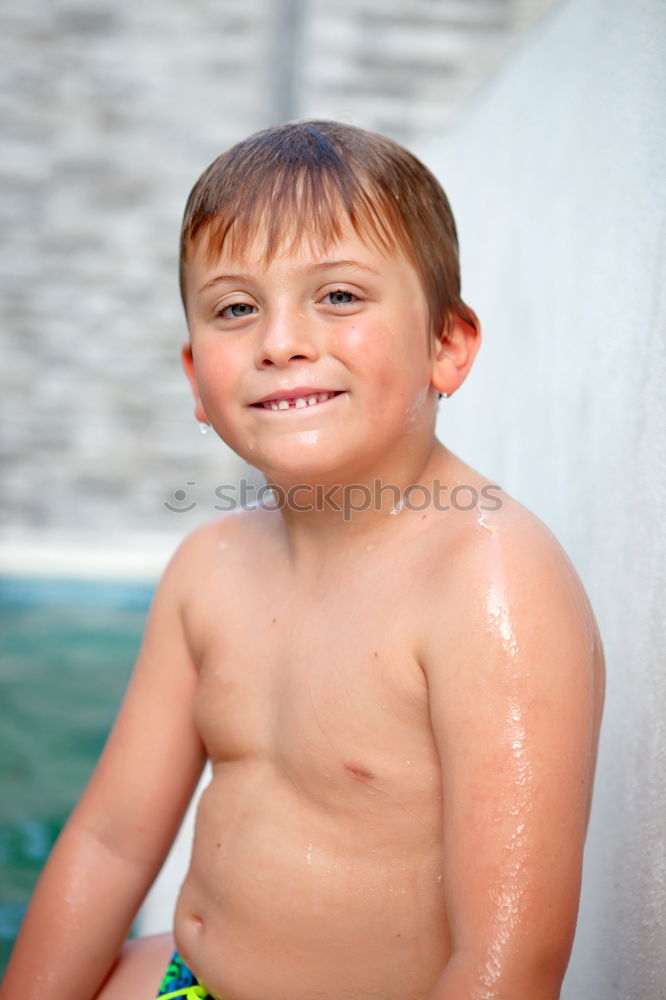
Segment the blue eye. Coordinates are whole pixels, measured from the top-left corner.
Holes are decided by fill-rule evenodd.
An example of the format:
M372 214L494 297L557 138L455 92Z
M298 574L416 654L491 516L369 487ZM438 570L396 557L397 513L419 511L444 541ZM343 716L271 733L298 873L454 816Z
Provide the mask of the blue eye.
M256 311L256 307L247 302L237 302L225 307L218 314L224 318L243 318L252 314Z
M357 298L350 292L342 289L338 289L329 293L324 297L333 305L344 305L349 304Z

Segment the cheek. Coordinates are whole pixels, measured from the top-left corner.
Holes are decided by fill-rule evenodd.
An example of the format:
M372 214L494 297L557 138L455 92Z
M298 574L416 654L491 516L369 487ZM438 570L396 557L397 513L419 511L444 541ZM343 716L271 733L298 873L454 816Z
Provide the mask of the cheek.
M335 336L333 347L353 374L365 380L370 380L381 387L386 387L395 376L396 360L396 348L395 339L390 329L379 323L364 322L347 326Z
M347 356L355 374L370 382L384 398L387 404L392 400L412 403L415 395L422 396L426 393L431 380L432 364L427 355L427 346L416 329L412 335L404 336L388 328L376 327L369 331L365 330L361 336L350 337L346 345L348 349Z
M219 352L209 352L201 351L196 359L195 372L200 394L205 405L210 404L218 405L231 397L234 388L237 384L237 377L238 367L232 354L226 351L223 357Z

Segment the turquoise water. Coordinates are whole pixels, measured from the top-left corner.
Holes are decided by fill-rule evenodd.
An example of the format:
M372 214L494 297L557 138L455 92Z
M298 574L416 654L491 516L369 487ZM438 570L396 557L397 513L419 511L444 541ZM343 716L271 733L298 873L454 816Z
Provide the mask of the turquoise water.
M35 881L53 843L91 773L117 709L137 652L152 591L150 585L9 578L0 577L0 974L4 968Z

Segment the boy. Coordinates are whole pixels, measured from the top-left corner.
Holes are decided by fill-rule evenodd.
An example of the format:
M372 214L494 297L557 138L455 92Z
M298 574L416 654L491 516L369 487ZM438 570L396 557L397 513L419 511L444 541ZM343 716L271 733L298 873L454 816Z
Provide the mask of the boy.
M460 298L456 231L447 200L433 176L405 150L380 136L334 122L303 122L266 130L237 145L209 166L191 193L182 229L181 283L190 336L182 358L195 397L195 412L273 485L275 502L213 522L187 537L167 568L154 598L137 666L107 748L41 876L1 996L26 1000L149 1000L170 965L159 995L224 997L228 1000L553 1000L558 997L574 934L603 693L603 654L596 626L580 582L559 545L538 520L436 441L434 430L438 396L454 393L469 372L481 339L477 318ZM191 864L177 903L173 935L133 942L117 957L134 915L164 859L207 757L214 775L199 805Z

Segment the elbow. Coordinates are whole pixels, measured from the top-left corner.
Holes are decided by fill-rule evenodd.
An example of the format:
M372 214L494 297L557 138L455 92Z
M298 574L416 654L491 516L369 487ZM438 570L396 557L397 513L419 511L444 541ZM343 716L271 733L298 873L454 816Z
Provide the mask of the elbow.
M521 948L516 948L512 956L503 955L501 962L497 956L454 952L428 1000L529 1000L559 1000L563 980L569 960L570 947L545 947L527 954Z

